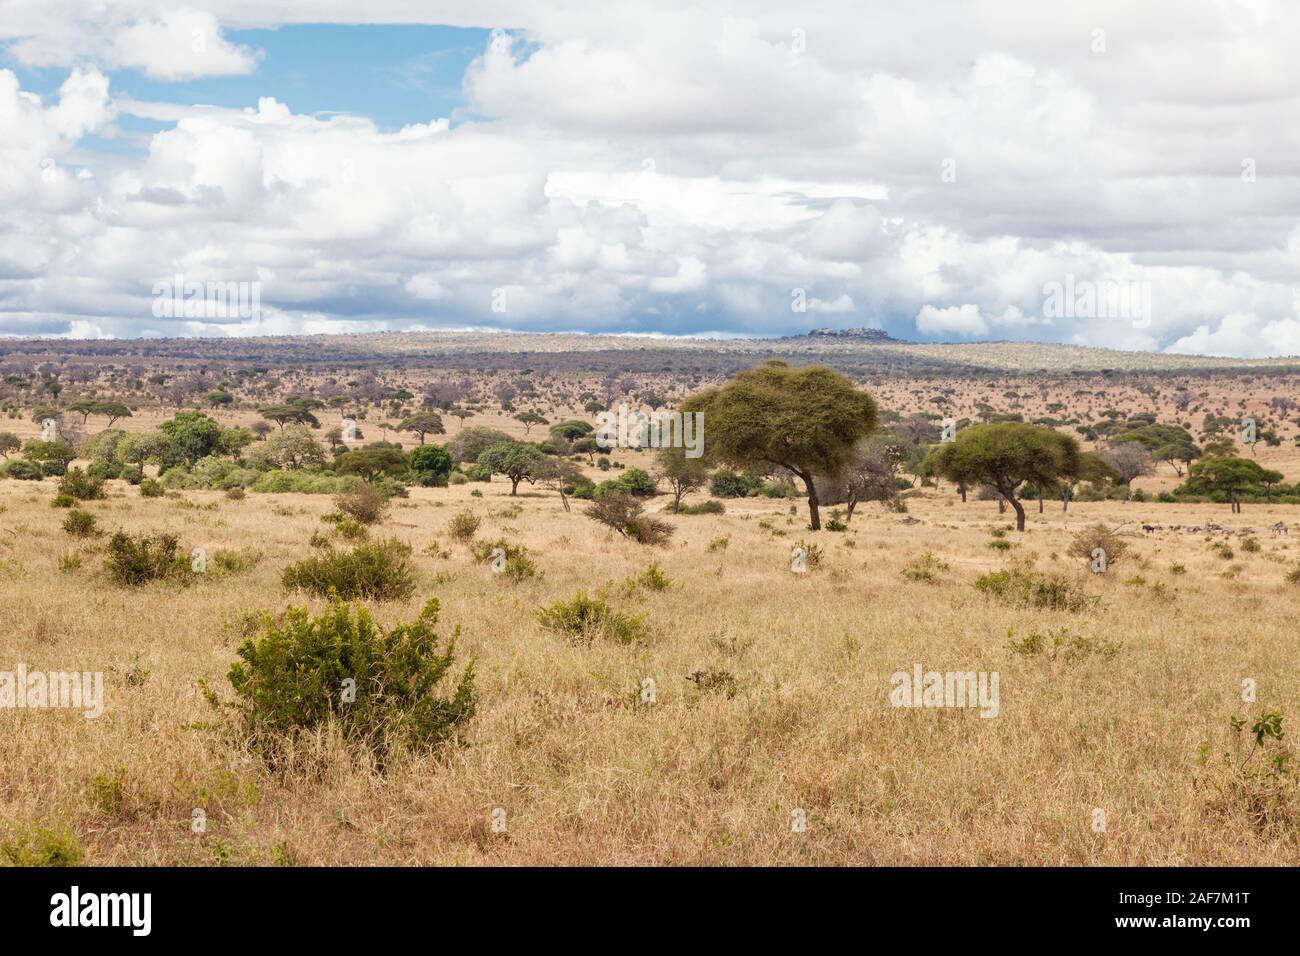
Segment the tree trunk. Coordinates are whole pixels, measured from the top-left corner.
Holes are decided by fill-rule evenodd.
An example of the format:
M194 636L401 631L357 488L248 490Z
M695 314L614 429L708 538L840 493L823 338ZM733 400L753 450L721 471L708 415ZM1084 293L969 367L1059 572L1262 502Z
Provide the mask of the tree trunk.
M1044 499L1041 493L1038 498L1039 508L1039 512L1041 515L1044 511Z
M962 503L967 503L967 492L964 483L958 482L958 489L960 493Z
M806 485L810 518L810 529L816 531L821 529L819 510L819 502L811 473L797 473Z
M520 479L521 478L511 478L512 486L511 496L517 496L517 489Z
M1023 532L1025 528L1026 515L1024 509L1019 500L1014 497L1009 497L1009 501L1016 513L1016 531Z

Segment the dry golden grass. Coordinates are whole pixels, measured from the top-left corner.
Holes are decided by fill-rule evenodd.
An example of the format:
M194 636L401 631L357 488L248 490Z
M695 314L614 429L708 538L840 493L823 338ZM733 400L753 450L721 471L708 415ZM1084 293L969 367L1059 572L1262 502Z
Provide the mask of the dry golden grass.
M1252 525L1294 520L1293 509L1248 506L1240 517L1214 505L1081 504L1031 515L1027 534L1008 533L1012 556L1065 575L1101 600L1089 614L1007 608L975 590L972 580L1009 559L988 547L991 527L1008 525L992 504L940 494L910 499L912 524L868 505L845 534L806 532L806 511L763 498L729 503L726 516L677 517L673 544L656 552L617 538L548 492L507 497L508 483L413 490L379 529L413 545L420 587L409 602L376 606L381 621L409 620L435 594L444 606L440 634L461 625L460 660L475 659L481 705L460 747L374 771L364 757L323 736L315 775L275 776L220 731L196 684L203 677L223 690L247 610L310 602L281 591L280 570L310 552L307 541L333 503L325 496L251 494L241 502L203 491L149 501L118 481L109 500L88 505L106 528L178 531L184 545L258 553L255 569L224 578L210 573L191 586L121 590L104 577L101 545L76 542L59 528L66 512L50 507L54 483L0 482L0 668L104 671L106 710L96 721L64 711L0 711L0 840L44 826L74 831L95 864L1294 864L1300 861L1295 786L1283 825L1264 829L1216 788L1231 715L1281 708L1291 730L1300 710L1294 622L1300 614L1300 587L1284 581L1300 554L1300 542L1260 533L1261 552L1218 558L1202 535L1136 532L1126 561L1101 578L1063 557L1071 534L1091 522ZM929 669L1001 672L1000 717L982 720L974 711L891 708L889 675L918 661ZM574 645L539 627L536 607L604 587L616 608L647 613L651 636L644 646ZM546 576L517 586L503 582L444 534L449 517L466 507L485 518L479 535L527 544ZM1018 655L1007 643L1047 629L1121 643L1118 653L1070 661ZM627 593L621 583L655 559L673 584L668 591ZM928 550L950 566L933 583L905 581L901 568ZM791 574L790 549L800 540L817 541L827 555L817 571ZM734 676L736 694L702 692L688 675L711 668ZM1242 679L1257 681L1259 703L1241 703ZM191 833L191 810L206 809L206 833ZM1091 831L1093 808L1107 811L1107 832ZM807 832L791 832L793 809L806 810ZM657 702L640 701L644 678L655 680ZM61 571L60 556L80 553L82 567ZM494 808L505 810L505 834L489 825ZM451 557L429 556L435 540Z

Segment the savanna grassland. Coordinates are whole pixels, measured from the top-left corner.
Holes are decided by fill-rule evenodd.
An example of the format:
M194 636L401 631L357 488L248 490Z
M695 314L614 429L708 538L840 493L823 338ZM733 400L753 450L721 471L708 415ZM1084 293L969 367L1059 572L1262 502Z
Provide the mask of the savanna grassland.
M407 598L364 602L383 625L410 621L436 596L439 636L457 635L453 673L473 662L477 709L443 747L377 756L325 727L298 740L293 758L271 765L200 687L230 699L228 674L240 643L292 604L323 612L327 600L283 587L283 569L313 553L333 496L177 488L150 499L121 479L106 482L106 498L78 503L105 533L78 538L64 531L67 509L50 507L59 480L0 480L0 667L104 672L104 713L0 709L0 850L9 862L39 862L43 853L106 865L630 864L1293 865L1300 861L1300 786L1287 760L1300 704L1296 624L1300 614L1300 510L1294 505L1138 501L1027 501L1028 531L1019 535L994 501L916 482L901 511L860 503L846 531L811 531L801 498L727 498L723 514L671 514L671 495L649 497L646 508L675 529L664 547L640 545L587 518L584 503L525 482L514 497L500 474L488 481L409 489L366 534L409 544L415 588ZM1268 403L1290 389L1290 372L1254 368L1221 377L1193 372L1176 381L988 369L885 374L863 381L885 409L977 415L980 403L1095 422L1105 408L1175 420L1271 409L1281 444L1257 449L1261 463L1300 479L1294 423ZM582 413L582 390L614 402L653 386L671 400L726 376L714 367L665 372L660 362L613 389L608 369L554 371L535 401L509 396L511 407L540 407L551 421ZM181 548L226 556L193 577L123 588L104 568L109 532L177 534ZM926 670L999 672L999 713L890 706L891 675L920 663ZM126 431L150 429L209 388L230 384L235 402L212 413L227 425L253 421L271 393L240 392L217 362L197 370L154 356L120 377L144 379L166 364L206 380L189 395L138 394ZM373 367L366 373L418 396L429 380L456 377L479 424L524 437L524 427L487 394L522 373ZM579 640L544 626L537 610L585 592L641 623L627 644L600 634ZM1076 535L1101 521L1128 547L1102 575L1068 552ZM538 574L513 581L474 555L473 543L501 540L526 547ZM1052 597L1037 603L989 588L987 576L1002 570L1052 581ZM346 381L332 369L307 367L275 385L280 395ZM1282 714L1285 736L1256 743L1248 728L1267 711ZM1156 493L1180 482L1163 463L1132 485ZM361 421L369 441L395 409L384 394ZM480 520L472 539L456 540L452 518L468 511ZM651 467L649 453L621 450L610 456L629 467ZM38 431L26 407L7 427L30 439ZM796 546L818 558L804 574L791 571ZM106 374L79 388L116 395ZM268 386L260 373L240 380L247 391ZM90 356L88 367L124 360ZM581 458L591 478L609 477Z

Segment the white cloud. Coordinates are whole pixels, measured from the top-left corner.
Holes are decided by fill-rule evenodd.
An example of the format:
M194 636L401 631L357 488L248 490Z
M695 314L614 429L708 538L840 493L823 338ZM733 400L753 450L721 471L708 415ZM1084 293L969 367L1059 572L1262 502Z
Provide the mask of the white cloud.
M70 0L9 0L0 11L0 41L13 61L68 69L60 94L42 102L0 69L0 332L49 326L121 334L160 330L147 309L151 282L174 271L261 282L266 314L256 329L394 327L406 324L781 334L815 324L791 311L791 289L805 289L808 312L937 337L1010 337L1248 355L1300 352L1291 286L1300 284L1300 178L1292 174L1300 133L1276 118L1300 111L1300 9L1286 4L1142 5L1102 0L1085 10L1018 0L863 11L828 3L746 5L626 2L581 9L506 0L484 5L373 0L361 7L338 0L213 0L180 10L141 0L89 6ZM504 28L464 78L473 121L422 116L394 134L359 116L304 117L269 96L245 111L113 98L104 71L127 66L166 80L254 71L257 53L231 44L222 30L314 22L432 22ZM1145 283L1152 293L1149 323L1115 315L1045 316L1042 287L1065 277ZM116 135L115 112L166 123L141 156L84 149L87 134ZM493 289L509 289L507 312L491 311ZM1108 30L1105 54L1089 48L1097 24ZM1257 181L1241 180L1242 158L1256 159ZM231 325L185 327L184 331L230 334Z
M916 317L916 328L925 335L945 335L954 334L966 337L988 335L988 327L977 305L969 304L944 308L937 308L927 304L921 308Z

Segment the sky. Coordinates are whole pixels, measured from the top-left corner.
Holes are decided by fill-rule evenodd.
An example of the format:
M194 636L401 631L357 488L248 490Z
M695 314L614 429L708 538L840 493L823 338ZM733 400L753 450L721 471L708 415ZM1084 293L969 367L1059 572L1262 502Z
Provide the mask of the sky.
M910 3L618 0L608 2L356 0L4 0L0 5L0 336L102 337L221 336L454 328L737 336L797 335L816 327L873 327L914 342L1022 340L1241 357L1300 355L1300 4L1269 0L1158 0L1064 4L1007 0L914 0Z

